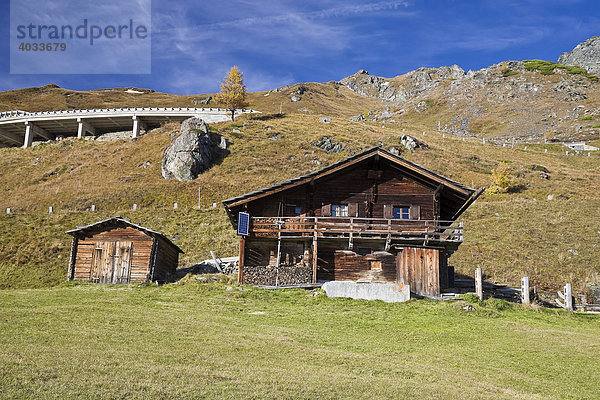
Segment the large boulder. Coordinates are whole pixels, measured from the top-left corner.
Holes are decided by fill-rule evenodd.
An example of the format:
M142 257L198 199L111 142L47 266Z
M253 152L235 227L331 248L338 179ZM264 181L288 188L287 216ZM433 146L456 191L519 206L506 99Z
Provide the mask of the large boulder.
M573 50L564 53L559 57L558 62L561 64L569 66L575 66L586 69L590 74L600 74L600 36L595 36L577 45Z
M183 121L181 125L180 134L174 139L169 147L165 151L162 163L162 176L166 179L176 179L180 181L189 181L196 178L200 174L205 171L228 154L227 147L228 144L226 139L215 133L209 131L205 122L201 119L193 117Z

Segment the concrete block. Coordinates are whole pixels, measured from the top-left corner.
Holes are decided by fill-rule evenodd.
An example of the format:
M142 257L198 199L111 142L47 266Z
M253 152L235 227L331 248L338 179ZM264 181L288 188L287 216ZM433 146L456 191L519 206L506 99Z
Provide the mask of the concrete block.
M381 300L385 302L402 302L410 300L410 287L406 285L391 283L363 283L347 281L332 281L324 283L323 287L328 297L346 297L354 299L377 300Z

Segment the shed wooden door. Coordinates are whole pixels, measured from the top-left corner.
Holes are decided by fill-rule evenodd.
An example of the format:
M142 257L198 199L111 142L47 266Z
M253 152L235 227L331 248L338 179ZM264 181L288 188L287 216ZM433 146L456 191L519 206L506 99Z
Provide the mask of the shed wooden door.
M406 247L397 253L396 259L397 279L398 283L409 285L411 292L421 296L440 297L439 267L439 250L435 249L415 248Z
M97 242L92 258L91 281L99 283L125 283L129 282L130 276L131 262L133 250L133 242L129 241L118 241L114 242Z

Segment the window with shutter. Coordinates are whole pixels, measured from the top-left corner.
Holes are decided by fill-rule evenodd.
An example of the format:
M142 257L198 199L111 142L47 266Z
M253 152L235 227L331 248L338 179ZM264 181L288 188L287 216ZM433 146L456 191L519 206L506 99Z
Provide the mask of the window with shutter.
M358 203L352 203L348 204L348 215L351 217L358 217Z
M410 219L410 207L406 206L394 206L393 209L393 219Z
M348 205L331 205L331 216L339 216L337 217L344 216L348 216Z
M420 219L420 206L419 206L414 205L410 207L410 219L414 219L416 220Z
M383 217L387 219L392 219L393 217L393 207L390 205L386 205L388 204L384 205L384 213Z
M327 217L331 216L331 212L332 208L331 204L326 204L322 206L321 211L321 215L325 217Z

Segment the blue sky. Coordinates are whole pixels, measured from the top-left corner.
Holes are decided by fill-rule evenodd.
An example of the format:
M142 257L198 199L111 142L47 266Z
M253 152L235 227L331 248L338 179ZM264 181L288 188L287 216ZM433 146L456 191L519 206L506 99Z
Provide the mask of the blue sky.
M296 82L338 80L363 68L376 75L390 77L405 73L422 66L433 67L456 64L465 69L478 69L509 59L518 60L536 58L555 61L562 52L570 50L578 43L592 36L600 35L600 2L571 0L491 1L435 1L431 0L387 1L324 0L290 1L258 0L208 2L184 0L152 1L151 24L152 53L150 74L64 74L26 75L10 74L9 39L10 33L9 0L3 0L0 14L3 56L0 60L0 91L55 83L62 87L78 90L132 86L179 94L194 94L215 92L226 71L233 65L238 65L245 75L245 81L250 91L265 90ZM82 7L101 7L104 0L46 0L47 5L60 8L69 3ZM148 0L120 0L124 2L139 3Z

